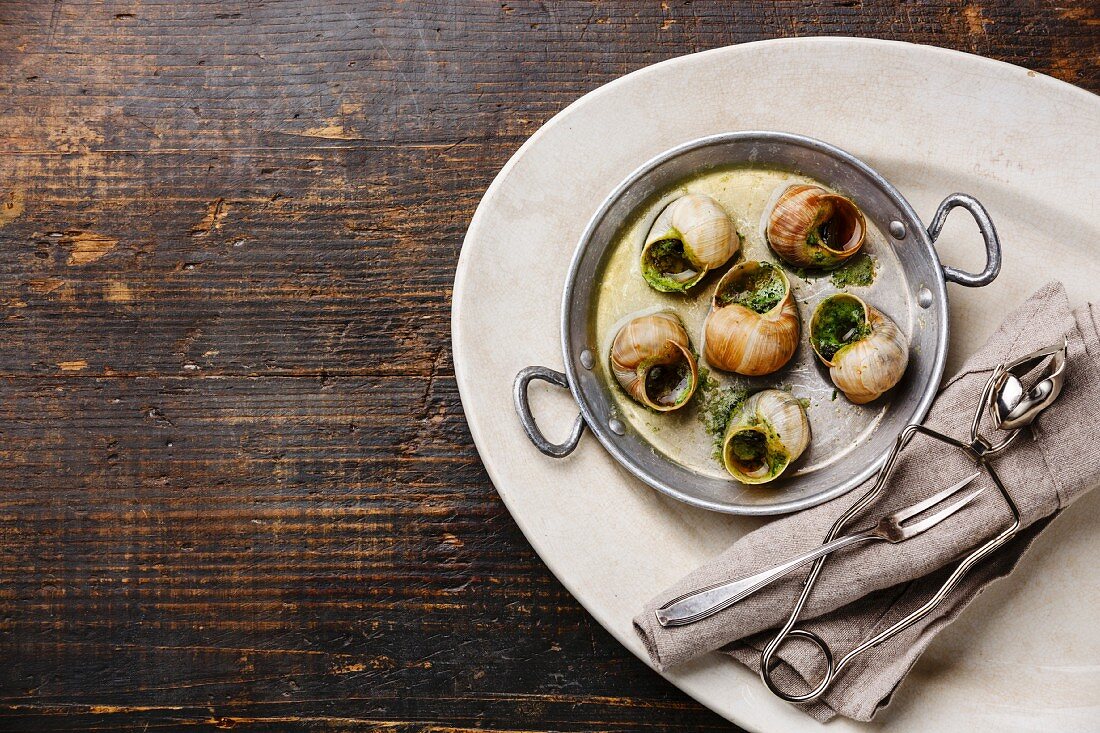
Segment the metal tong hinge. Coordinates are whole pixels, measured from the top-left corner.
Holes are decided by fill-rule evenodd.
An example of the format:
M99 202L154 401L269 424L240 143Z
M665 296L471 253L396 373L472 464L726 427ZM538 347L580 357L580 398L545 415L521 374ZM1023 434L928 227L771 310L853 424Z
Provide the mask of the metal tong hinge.
M981 406L987 406L995 431L1010 431L1007 436L995 443L980 433L983 409L976 411L971 431L970 449L980 458L990 457L1001 452L1011 444L1022 428L1029 426L1060 395L1064 382L1069 339L1063 338L1062 343L1049 346L999 366L995 369L982 395ZM1023 378L1049 359L1043 373L1031 388L1025 388Z

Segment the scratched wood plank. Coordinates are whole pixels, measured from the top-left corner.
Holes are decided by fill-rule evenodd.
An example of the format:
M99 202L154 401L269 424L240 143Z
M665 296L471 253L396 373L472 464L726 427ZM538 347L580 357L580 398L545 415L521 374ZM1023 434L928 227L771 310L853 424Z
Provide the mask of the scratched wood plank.
M534 556L491 489L465 428L448 347L450 289L462 235L481 193L513 151L549 117L588 90L642 66L695 50L784 35L868 35L942 45L1018 63L1097 92L1100 87L1100 33L1095 8L1086 2L788 2L766 3L305 2L54 1L0 3L0 458L0 730L104 730L178 729L456 731L627 731L732 730L633 659L587 616Z

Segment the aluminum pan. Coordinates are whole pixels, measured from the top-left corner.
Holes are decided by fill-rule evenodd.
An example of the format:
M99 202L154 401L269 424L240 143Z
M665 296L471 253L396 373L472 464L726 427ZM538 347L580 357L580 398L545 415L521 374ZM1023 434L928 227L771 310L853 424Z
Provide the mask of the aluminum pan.
M947 296L943 271L930 237L912 207L890 183L864 163L836 147L805 137L786 133L749 131L716 135L688 142L661 154L638 168L605 199L583 234L572 261L562 302L562 345L568 383L584 419L608 452L633 475L661 492L693 506L728 513L765 516L805 509L847 492L867 479L880 467L903 425L924 419L942 379L948 340ZM629 423L621 436L611 429L613 403L606 380L581 362L584 350L598 353L591 316L599 284L596 276L621 224L643 203L676 183L706 168L755 163L811 176L853 198L881 232L898 231L897 221L905 227L903 239L890 238L908 286L908 304L924 325L912 330L910 363L905 378L892 392L890 406L877 426L842 459L811 473L746 492L734 481L699 475L654 449Z

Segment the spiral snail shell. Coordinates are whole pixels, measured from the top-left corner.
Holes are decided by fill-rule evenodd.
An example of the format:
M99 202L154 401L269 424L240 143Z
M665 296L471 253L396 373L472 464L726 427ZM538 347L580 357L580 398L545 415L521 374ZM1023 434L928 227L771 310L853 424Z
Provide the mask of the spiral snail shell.
M685 292L699 282L709 271L726 263L740 249L740 239L729 216L715 200L703 194L687 194L671 202L659 215L650 229L641 253L641 267L643 276L653 289L665 292Z
M863 404L872 401L897 384L904 373L908 363L908 344L905 336L891 319L856 296L846 293L837 293L821 301L813 313L810 326L810 343L818 357L829 367L831 379L836 387L854 404Z
M791 265L807 268L828 269L834 268L858 252L864 243L866 231L866 222L863 214L850 199L815 185L797 184L788 187L778 198L768 217L766 232L767 241L776 255Z
M723 370L751 376L768 374L777 370L787 363L797 350L800 330L799 316L789 281L782 269L768 262L746 261L736 265L723 276L716 287L711 310L704 323L704 351L708 364Z
M805 450L811 439L810 426L802 404L788 392L770 389L751 395L734 415L726 429L722 444L722 461L729 474L743 484L763 484L778 478Z
M686 404L695 391L698 380L698 370L687 333L678 317L673 314L661 312L634 318L621 327L614 338L610 354L610 368L618 382L633 399L654 410L664 412L675 410Z

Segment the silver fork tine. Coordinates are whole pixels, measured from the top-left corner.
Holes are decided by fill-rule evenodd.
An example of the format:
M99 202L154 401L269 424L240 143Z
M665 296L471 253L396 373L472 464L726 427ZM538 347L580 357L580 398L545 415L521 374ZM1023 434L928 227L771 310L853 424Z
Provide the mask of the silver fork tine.
M899 510L890 517L899 523L923 512L958 492L979 476L981 472L975 472L970 476L951 486L916 504Z
M910 538L919 534L934 526L960 510L976 499L985 489L985 487L981 487L964 498L951 505L931 516L918 522L901 527L906 539Z

